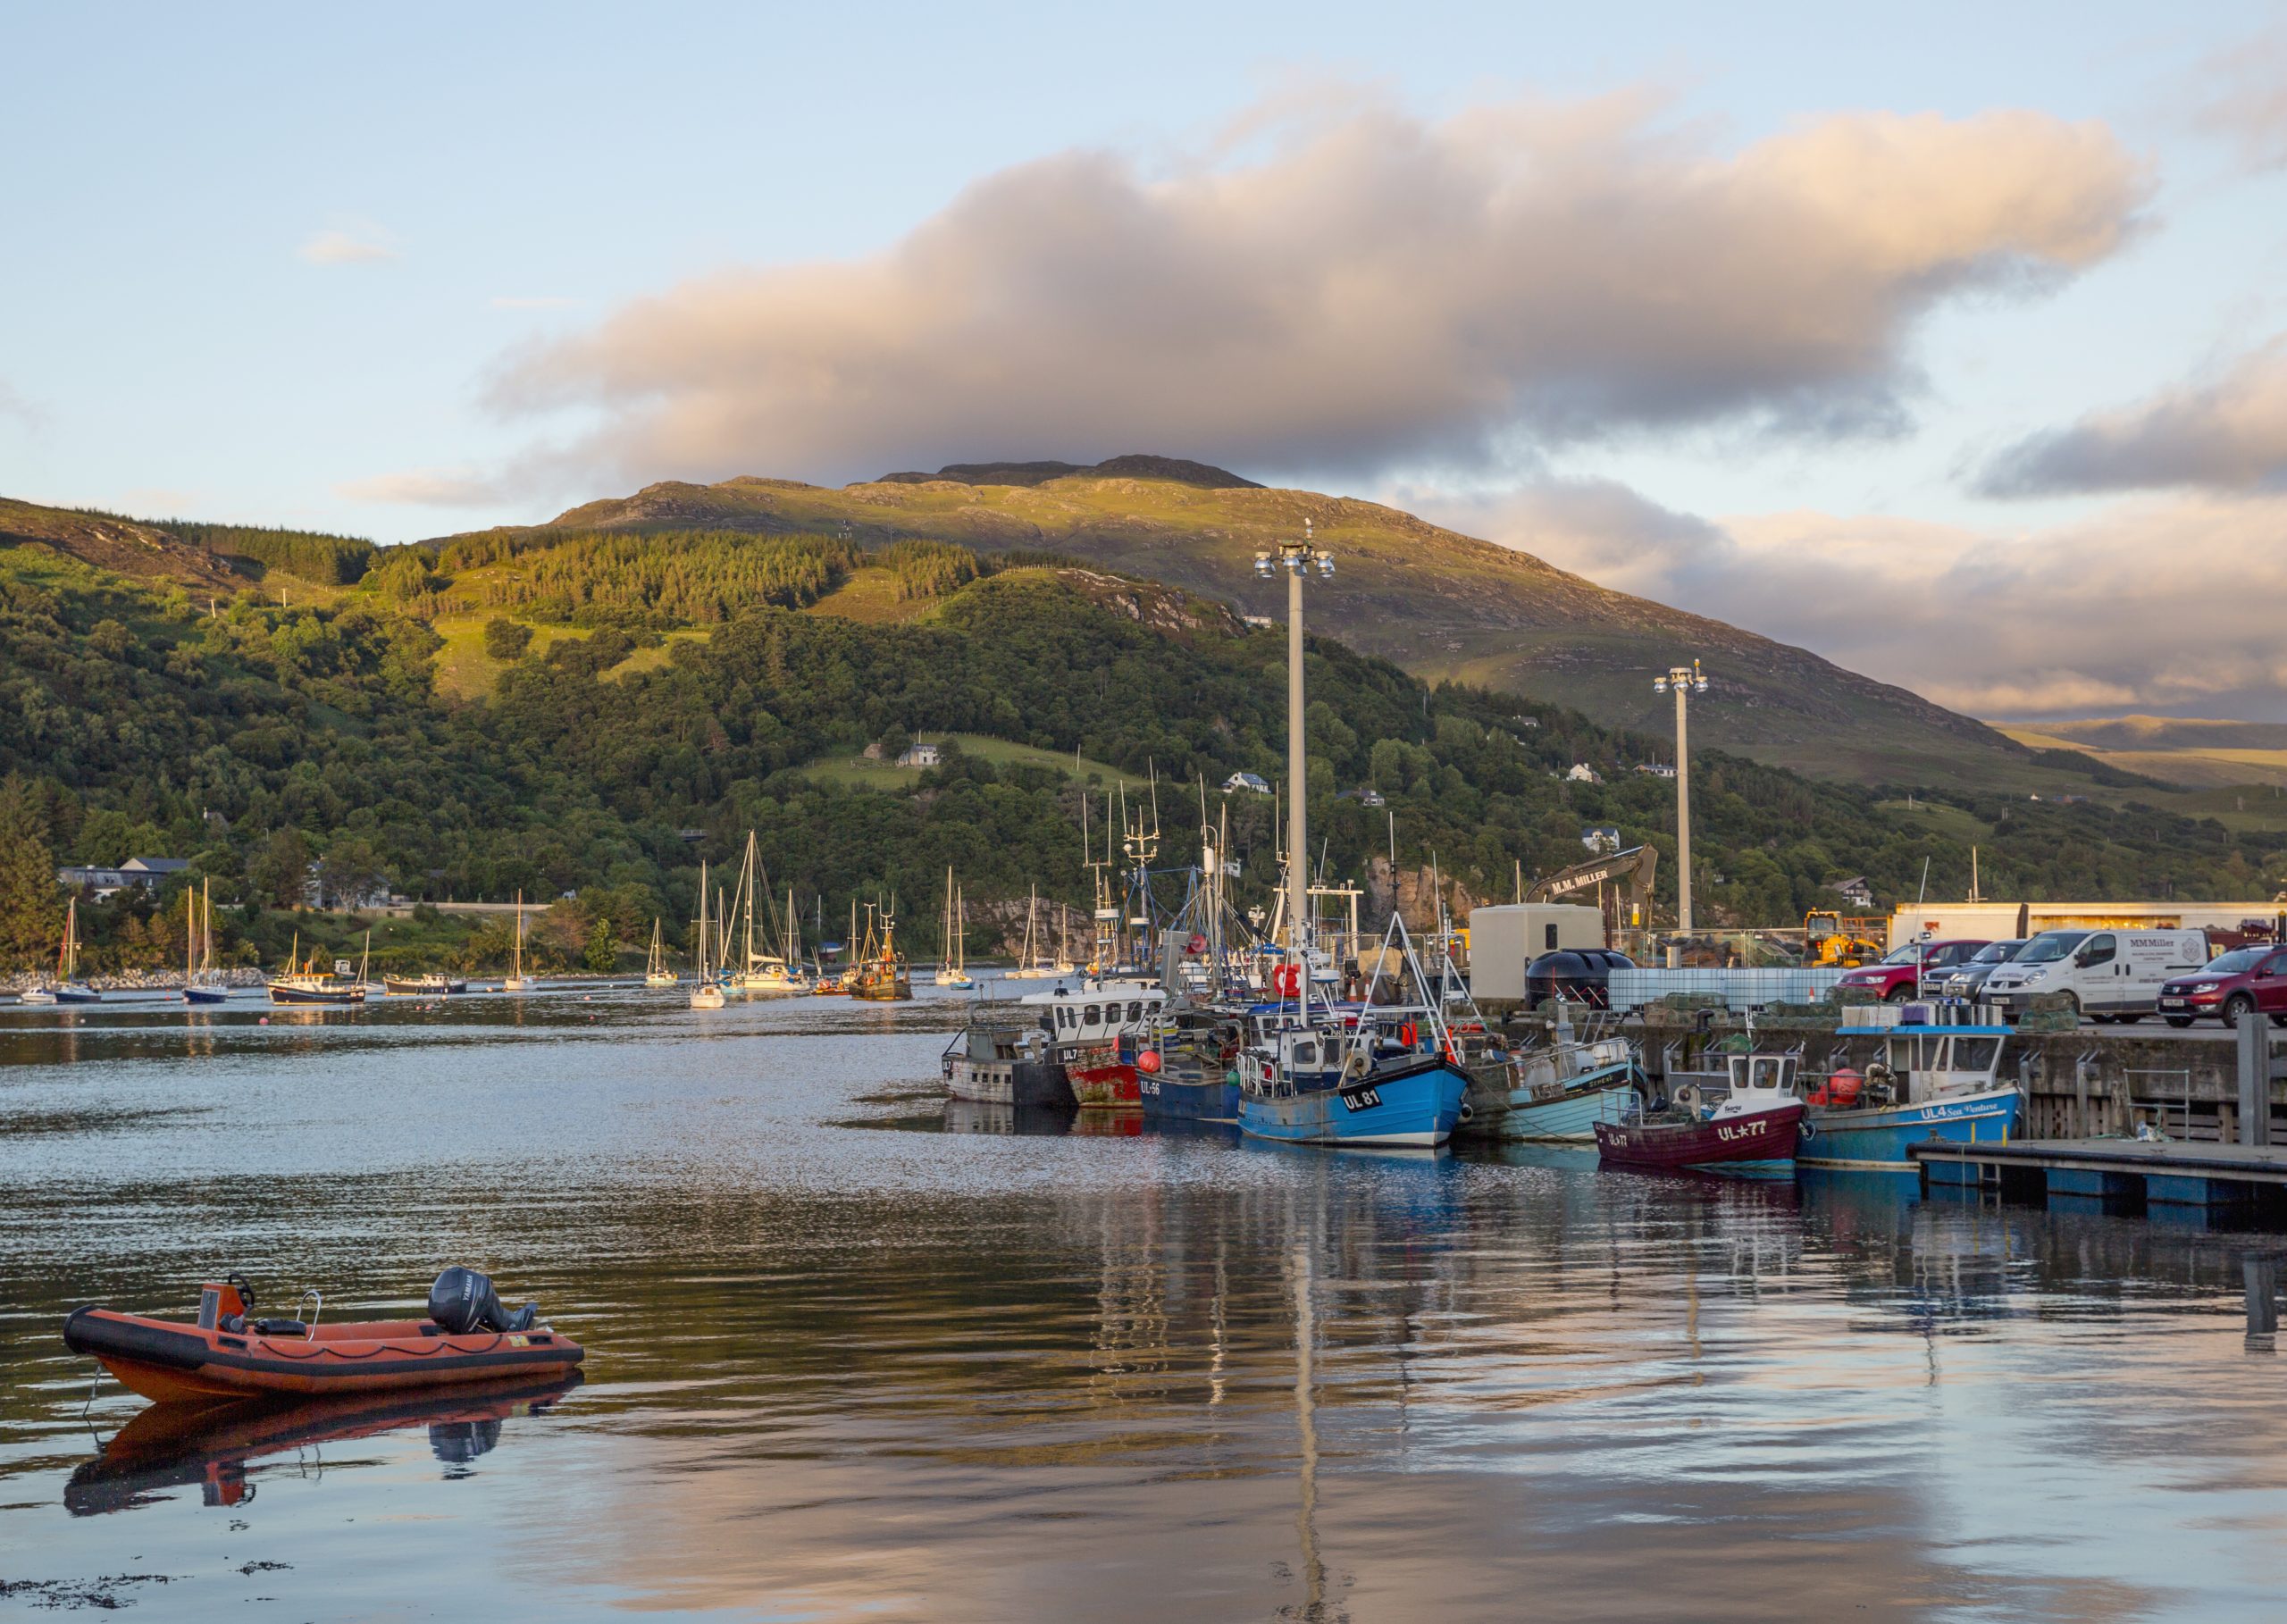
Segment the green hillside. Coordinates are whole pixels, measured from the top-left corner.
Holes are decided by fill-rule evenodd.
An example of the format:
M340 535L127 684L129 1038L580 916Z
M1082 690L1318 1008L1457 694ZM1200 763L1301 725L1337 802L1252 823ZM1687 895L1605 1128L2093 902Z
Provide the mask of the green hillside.
M234 911L297 900L314 862L328 884L463 900L580 892L589 932L631 943L691 914L699 861L730 861L756 828L775 881L829 917L892 890L904 902L916 950L934 950L934 900L950 864L975 907L1026 893L1087 900L1072 764L1160 782L1169 858L1190 850L1199 790L1239 769L1281 774L1284 638L1178 590L1017 550L867 547L868 537L795 537L751 558L735 543L618 534L607 545L533 532L491 551L385 554L328 600L279 602L265 582L192 597L182 583L96 566L52 540L0 541L0 846L106 864L135 853L189 856ZM1385 659L1313 639L1309 785L1328 872L1361 876L1395 832L1402 864L1428 860L1479 898L1578 860L1584 825L1667 844L1672 826L1672 785L1630 770L1660 748L1540 698L1418 680ZM1709 922L1789 923L1836 877L1864 873L1886 897L1910 895L1928 858L1933 895L1962 891L1975 839L1988 894L2244 896L2280 883L2287 835L2164 810L1924 791L1905 809L1862 791L1712 751L1695 758L1696 900ZM93 910L96 963L169 960L164 894ZM976 740L945 766L875 783L817 770L889 735ZM0 961L23 965L52 952L59 894L0 896ZM1229 798L1250 901L1274 880L1270 799ZM473 618L493 669L448 691L440 658ZM913 614L862 621L817 610L868 577L867 591ZM781 596L759 606L719 593L733 576ZM1388 814L1344 794L1363 785L1386 796ZM1604 783L1566 783L1572 764L1596 767Z
M711 529L775 535L834 535L869 544L917 536L985 550L1043 549L1230 602L1248 614L1283 615L1282 588L1253 577L1253 554L1311 525L1319 540L1338 555L1340 573L1331 588L1314 596L1312 615L1332 633L1421 675L1531 693L1617 726L1663 732L1671 725L1650 678L1679 659L1703 658L1714 687L1694 716L1695 737L1772 764L1855 782L2035 792L2089 790L2075 762L2044 758L1983 724L1796 649L1718 622L1602 588L1529 555L1448 531L1379 504L1260 487L1203 465L1133 456L1087 469L1057 463L959 467L831 489L782 479L741 478L709 486L657 483L627 498L590 502L526 534Z

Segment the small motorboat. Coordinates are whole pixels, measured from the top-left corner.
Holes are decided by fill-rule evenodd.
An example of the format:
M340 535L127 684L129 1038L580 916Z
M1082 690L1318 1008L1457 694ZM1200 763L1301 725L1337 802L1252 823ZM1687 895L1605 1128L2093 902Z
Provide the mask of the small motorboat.
M241 1274L202 1285L197 1321L185 1323L87 1305L71 1312L63 1335L71 1351L94 1357L129 1390L162 1403L398 1391L513 1377L563 1374L583 1361L584 1349L540 1319L533 1304L511 1313L502 1308L487 1277L457 1266L441 1274L431 1293L427 1319L318 1324L323 1299L316 1291L305 1292L297 1303L314 1303L310 1318L255 1318L255 1291Z
M397 996L440 996L466 993L467 980L452 978L440 973L432 972L416 975L385 974L381 984L386 994Z
M1664 1111L1635 1113L1619 1123L1596 1122L1593 1126L1603 1165L1655 1170L1719 1168L1733 1171L1791 1170L1806 1106L1795 1089L1797 1057L1791 1054L1736 1054L1728 1057L1730 1084L1719 1100L1701 1097L1696 1083L1680 1085Z

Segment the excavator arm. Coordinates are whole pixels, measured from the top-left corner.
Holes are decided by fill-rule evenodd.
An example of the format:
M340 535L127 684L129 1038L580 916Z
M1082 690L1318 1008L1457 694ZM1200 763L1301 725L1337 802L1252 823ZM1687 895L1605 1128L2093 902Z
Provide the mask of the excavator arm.
M1525 895L1528 901L1549 901L1582 891L1624 882L1629 885L1631 902L1639 908L1639 918L1646 918L1658 854L1657 848L1647 844L1571 866L1536 881Z

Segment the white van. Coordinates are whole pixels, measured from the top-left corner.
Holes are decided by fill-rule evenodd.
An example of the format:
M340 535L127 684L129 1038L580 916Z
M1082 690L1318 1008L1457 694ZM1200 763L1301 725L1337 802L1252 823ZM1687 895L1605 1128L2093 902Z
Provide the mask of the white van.
M2159 987L2169 979L2203 967L2208 955L2205 932L2198 929L2060 929L2041 933L1990 975L1977 996L2006 1017L2014 1017L2034 994L2061 992L2071 996L2079 1010L2099 1020L2135 1021L2156 1011Z

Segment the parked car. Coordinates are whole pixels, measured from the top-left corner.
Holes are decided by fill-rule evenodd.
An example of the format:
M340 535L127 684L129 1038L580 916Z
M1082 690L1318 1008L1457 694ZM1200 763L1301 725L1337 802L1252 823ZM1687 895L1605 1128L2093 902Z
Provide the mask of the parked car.
M1922 995L1937 991L1935 983L1954 969L1970 961L1978 950L1989 944L1981 941L1914 942L1892 950L1878 962L1848 971L1840 978L1839 986L1873 988L1886 1002L1903 1002Z
M1966 962L1948 975L1937 991L1948 998L1973 1000L1996 968L2014 957L2031 939L2012 939L1990 942L1981 949Z
M2070 928L2040 933L2014 958L1992 970L1981 993L1983 1001L2006 1017L2022 1011L2031 996L2052 992L2066 994L2073 1009L2099 1021L2137 1021L2156 1009L2163 984L2184 976L2209 961L2205 933L2198 929L2098 930Z
M2252 1013L2265 1014L2274 1025L2287 1025L2287 950L2271 943L2237 948L2219 955L2195 974L2169 980L2161 986L2157 1007L2169 1025L2182 1029L2199 1018L2213 1017L2233 1030Z

